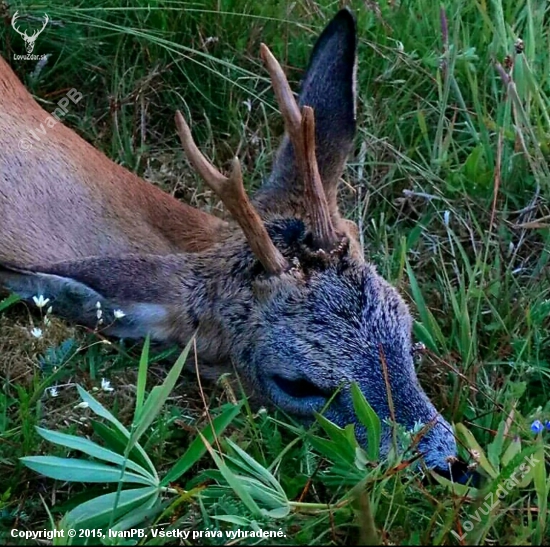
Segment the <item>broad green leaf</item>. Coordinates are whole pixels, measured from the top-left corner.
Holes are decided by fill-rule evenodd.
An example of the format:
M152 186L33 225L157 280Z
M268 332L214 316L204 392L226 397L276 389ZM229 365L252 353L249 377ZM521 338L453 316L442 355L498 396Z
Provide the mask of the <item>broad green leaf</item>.
M213 449L209 442L199 433L204 443L222 475L228 484L245 505L251 513L257 516L261 516L262 512L247 490L243 486L239 479L227 466L217 453Z
M62 521L68 528L85 529L94 529L103 527L110 521L113 511L115 512L115 519L119 519L138 507L142 507L157 499L160 491L155 487L124 490L120 493L116 507L114 505L118 493L114 492L100 496L80 505L65 515Z
M117 430L129 440L130 440L130 432L100 403L90 394L80 386L77 384L77 389L82 400L87 403L91 411L97 415L105 419L115 426ZM136 446L156 480L158 480L158 475L154 466L149 457L142 447L138 443Z
M260 503L263 507L270 510L283 507L289 508L289 503L283 491L282 495L278 490L268 486L263 482L253 477L235 474L241 484L255 501Z
M342 451L338 443L313 435L309 435L308 440L317 451L323 456L328 459L331 463L336 464L353 465L355 461L355 452L353 455L353 459L350 460L348 454Z
M470 486L454 482L442 476L434 471L430 471L430 475L435 481L449 489L456 496L462 498L466 498L470 497L477 498L479 491L477 488Z
M151 496L151 498L143 504L133 509L114 525L110 528L115 531L124 531L133 528L138 528L143 527L143 523L156 515L162 510L162 506L159 502L158 496Z
M161 482L163 486L176 481L203 457L207 450L200 436L197 436L190 445L184 454L171 469ZM213 443L215 437L219 437L232 422L239 413L243 404L241 403L236 406L232 406L227 409L221 414L212 420L212 424L209 423L202 431L202 435L207 439L209 443Z
M77 389L82 401L86 403L92 412L101 417L105 419L111 423L122 433L128 438L130 437L130 433L106 408L89 393L85 390L79 385L76 385Z
M538 446L527 446L520 453L515 455L508 464L504 467L499 475L493 481L487 490L489 492L495 492L501 488L506 492L510 492L518 487L522 487L523 480L519 479L523 475L532 476L533 471L532 458L537 459L537 456L533 456L538 449Z
M356 447L356 455L354 463L357 468L357 469L362 470L366 469L371 459L367 458L365 450L360 447Z
M366 428L368 444L366 450L367 455L371 461L377 461L379 458L381 435L381 423L379 418L370 405L361 391L358 385L354 382L351 386L351 393L353 405L357 416L362 425Z
M428 330L422 323L418 321L414 321L413 327L414 335L418 340L420 342L424 343L426 347L434 352L439 351L436 344Z
M131 460L127 460L123 456L98 445L90 440L80 437L36 427L37 432L46 440L52 443L66 447L70 449L80 451L92 457L111 463L115 464L121 468L126 461L126 467L148 478L151 484L155 484L155 478L145 469Z
M322 428L332 441L333 449L339 456L339 458L351 464L354 460L355 456L355 449L358 445L356 439L351 445L350 443L348 435L344 429L331 422L321 414L315 413L315 417ZM317 438L321 440L318 436Z
M286 500L286 496L284 491L277 479L264 467L232 441L229 437L226 441L231 448L237 453L252 475L265 484L269 484L274 489Z
M355 435L355 424L351 423L353 424L347 424L344 428L344 434L350 447L355 447L356 449L359 445Z
M501 459L502 466L506 466L515 456L521 452L522 445L521 444L521 440L518 436L518 438L513 438L507 448L504 452L502 456L502 461Z
M487 452L488 458L492 466L498 471L504 442L505 438L504 433L506 426L506 420L503 420L499 425L497 433L493 441L489 444L487 448Z
M113 483L123 482L150 485L154 484L151 479L132 473L121 473L121 469L96 462L86 460L66 458L62 458L53 456L29 456L20 458L20 459L27 467L43 475L53 479L72 482Z
M20 300L19 296L15 294L10 294L9 296L0 301L0 312L4 311L6 309Z
M108 448L120 455L124 455L129 440L119 431L115 428L112 428L104 423L94 420L89 420L95 433L104 441ZM133 447L128 456L130 460L135 462L142 467L150 467L138 448L142 448L138 443L137 447Z
M493 479L497 477L498 473L490 463L481 447L471 432L461 423L456 425L457 434L462 437L465 442L467 448L476 450L479 455L479 461L480 465Z
M550 492L547 483L546 475L545 452L544 446L541 438L535 456L538 461L533 466L532 472L535 489L537 494L538 516L538 522L532 544L539 545L543 543L544 535L547 524L547 513L548 499Z
M290 507L289 505L285 506L280 506L280 507L269 510L264 511L264 514L269 517L275 519L281 519L285 518L289 515L290 511Z
M158 415L174 387L185 365L190 350L194 341L194 337L192 337L169 372L162 385L154 387L146 400L140 413L134 423L134 428L130 436L129 446L132 448Z

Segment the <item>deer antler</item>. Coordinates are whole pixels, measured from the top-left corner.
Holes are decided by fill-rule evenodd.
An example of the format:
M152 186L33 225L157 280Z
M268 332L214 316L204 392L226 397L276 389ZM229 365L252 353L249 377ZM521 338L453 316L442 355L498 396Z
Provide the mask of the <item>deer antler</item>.
M16 11L12 17L12 26L17 33L19 33L22 37L25 33L26 36L26 32L24 33L19 30L15 25L15 23L19 18L18 11Z
M280 274L288 268L288 262L275 246L268 233L262 220L247 196L244 188L240 163L237 157L233 158L231 172L229 177L222 175L203 155L194 142L191 132L180 111L176 111L175 119L177 129L182 145L190 162L205 182L219 197L240 226L253 252L268 272L274 274Z
M33 31L33 33L31 37L29 37L30 40L34 39L37 36L42 32L48 23L49 22L49 18L47 14L44 14L44 23L41 29ZM26 31L25 34L26 36Z
M304 106L301 113L298 105L293 95L286 77L279 63L265 44L261 44L260 50L261 56L269 72L276 98L284 120L286 130L293 147L298 168L304 182L305 204L309 216L314 242L320 249L331 251L341 243L341 239L333 225L326 196L319 171L315 151L315 133L314 110L308 106Z
M309 209L310 219L314 232L314 239L321 249L331 250L340 244L341 240L333 225L316 158L315 125L313 108L304 105L302 112L303 148L305 170L304 179L305 201Z

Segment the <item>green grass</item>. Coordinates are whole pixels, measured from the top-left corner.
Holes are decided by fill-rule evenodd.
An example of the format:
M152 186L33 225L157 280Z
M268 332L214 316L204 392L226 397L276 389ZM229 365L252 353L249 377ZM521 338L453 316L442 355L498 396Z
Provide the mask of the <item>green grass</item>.
M408 298L416 318L415 335L428 349L418 368L420 379L437 407L455 424L463 454L477 449L485 488L467 491L442 481L427 486L395 455L383 463L355 448L353 434L321 421L309 431L284 416L250 407L238 387L223 381L198 388L193 376L177 383L149 425L139 411L167 376L166 353L103 340L93 333L74 332L55 319L46 329L40 317L20 303L0 302L0 531L10 543L9 529L32 530L68 525L67 515L80 504L117 491L117 485L48 479L32 470L19 458L42 455L83 458L78 452L45 441L43 429L88 438L142 467L145 453L161 479L132 524L194 531L281 530L285 537L239 539L238 544L324 544L328 543L461 544L456 535L467 534L462 543L548 544L548 432L536 435L529 430L534 419L550 420L550 210L549 8L544 1L515 0L363 2L351 1L359 24L359 134L345 176L341 207L360 225L366 254ZM235 152L242 158L251 191L266 177L282 126L259 54L260 41L268 44L296 85L318 32L339 7L336 1L267 2L238 0L199 1L53 2L12 2L8 12L40 16L45 10L53 22L36 41L35 53L52 54L38 78L30 78L35 63L11 62L25 83L48 111L72 86L84 95L63 121L113 159L180 198L210 211L220 206L185 164L172 121L176 108L191 114L196 140L217 165L224 166ZM88 408L79 408L78 383L132 432L141 427L139 439L127 440L109 420L101 420ZM489 512L482 507L532 453L539 461ZM23 53L22 41L7 24L0 31L3 56ZM220 544L229 541L214 534L182 542ZM170 540L150 535L133 541L156 546ZM32 339L29 328L43 326L44 338ZM134 499L123 489L117 496L121 505ZM114 392L101 389L103 377L110 379ZM51 397L47 388L58 384L59 397ZM512 75L507 85L499 65Z

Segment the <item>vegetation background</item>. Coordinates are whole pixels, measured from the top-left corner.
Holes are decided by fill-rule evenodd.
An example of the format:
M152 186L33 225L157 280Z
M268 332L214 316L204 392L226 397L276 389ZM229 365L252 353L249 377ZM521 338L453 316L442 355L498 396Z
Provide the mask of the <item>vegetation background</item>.
M10 537L10 529L137 527L211 531L214 535L181 543L225 544L221 531L281 530L285 537L234 539L231 544L501 544L533 545L548 542L548 421L550 417L550 210L549 4L542 0L349 0L359 22L359 134L343 180L342 207L360 225L365 253L408 299L416 319L415 336L428 348L418 366L419 378L436 405L455 426L462 456L476 464L485 481L480 489L460 487L436 478L429 485L397 454L382 462L355 446L353 433L321 421L309 431L276 412L252 409L239 390L223 379L200 389L192 376L176 381L180 359L167 377L166 353L102 338L101 332L75 330L42 310L32 309L9 297L0 303L0 531L7 542L31 543ZM114 160L191 204L222 215L221 205L187 166L172 122L176 108L190 114L196 141L215 164L223 167L236 152L244 163L251 192L267 174L283 129L267 76L259 58L259 42L265 42L280 59L295 90L317 34L342 4L334 1L294 0L146 0L29 1L2 3L1 51L36 99L50 113L69 89L76 88L83 96L62 121ZM13 54L24 54L24 43L9 24L16 9L30 26L46 12L51 22L37 40L34 54L50 54L46 65L13 60ZM163 544L162 538L100 538L55 539L55 544ZM521 463L535 454L537 461L520 480L513 480ZM494 495L503 484L511 485L501 498Z

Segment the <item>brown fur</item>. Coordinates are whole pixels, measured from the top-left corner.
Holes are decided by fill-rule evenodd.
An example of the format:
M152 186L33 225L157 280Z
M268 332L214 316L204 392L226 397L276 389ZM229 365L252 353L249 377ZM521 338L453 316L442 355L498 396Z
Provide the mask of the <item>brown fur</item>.
M45 121L52 117L35 102L4 59L0 59L0 134L3 140L0 150L0 260L17 263L22 266L43 261L52 262L88 256L134 252L151 252L162 254L179 251L197 252L210 247L226 229L226 223L213 216L182 203L112 161L60 122L49 128ZM29 152L19 149L20 139L27 139L33 144ZM41 141L37 141L28 133L42 125L47 134L37 133Z

